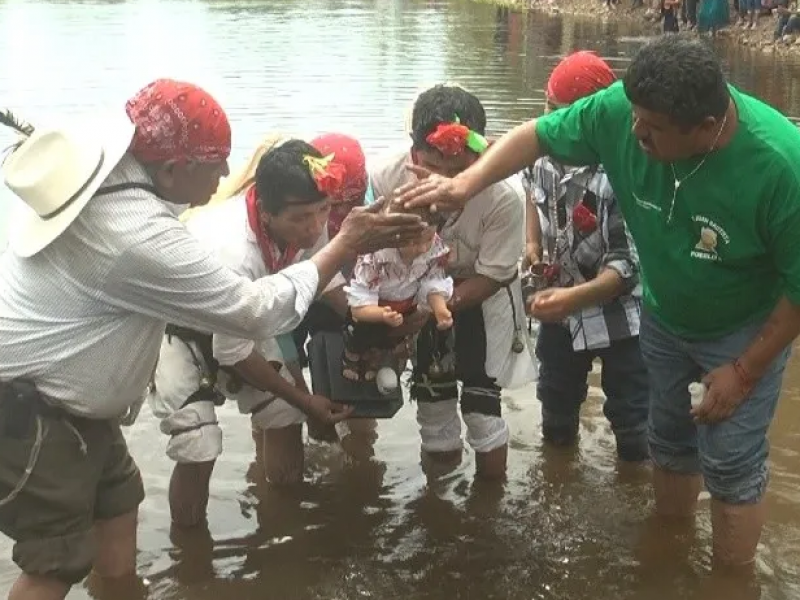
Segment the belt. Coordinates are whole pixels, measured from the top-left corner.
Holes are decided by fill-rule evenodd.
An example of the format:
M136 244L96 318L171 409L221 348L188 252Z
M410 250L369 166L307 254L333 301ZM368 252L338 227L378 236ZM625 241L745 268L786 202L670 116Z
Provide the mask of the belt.
M19 378L8 382L0 381L0 426L4 435L18 439L27 439L31 432L31 428L35 428L35 436L26 467L13 489L0 501L0 507L7 505L15 499L26 485L37 463L44 440L48 434L52 421L61 420L74 435L82 453L85 457L89 451L86 442L76 427L75 422L91 420L83 417L76 417L48 403L31 379Z
M512 277L504 281L500 282L502 288L507 288L519 277L519 273L515 273ZM464 282L470 279L472 277L466 277L462 278L453 278L454 285L459 285Z

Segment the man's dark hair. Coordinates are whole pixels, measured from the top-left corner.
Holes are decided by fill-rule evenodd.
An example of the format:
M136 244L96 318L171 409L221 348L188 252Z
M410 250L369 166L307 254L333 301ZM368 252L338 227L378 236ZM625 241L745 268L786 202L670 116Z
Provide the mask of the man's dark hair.
M434 149L426 142L426 137L442 123L453 123L458 117L459 123L484 136L486 127L486 114L483 106L477 97L462 89L454 86L437 85L420 94L413 107L412 120L412 138L414 150L429 150Z
M321 152L303 140L291 139L272 149L262 156L256 169L255 184L261 210L277 215L290 204L289 200L290 196L293 204L309 204L321 201L326 197L318 189L307 164L303 161L305 156L322 157Z
M632 104L647 110L666 115L677 125L686 129L699 125L708 117L722 118L728 107L730 98L725 76L720 63L713 51L706 43L681 35L664 35L643 46L635 56L623 78L625 93Z

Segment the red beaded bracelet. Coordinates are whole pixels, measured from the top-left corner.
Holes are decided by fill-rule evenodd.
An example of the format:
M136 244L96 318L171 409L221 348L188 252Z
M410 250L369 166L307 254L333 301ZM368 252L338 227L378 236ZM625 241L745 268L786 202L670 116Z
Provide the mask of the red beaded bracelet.
M754 386L754 382L744 367L739 359L736 359L733 364L734 369L740 380L745 390L745 393L749 393Z

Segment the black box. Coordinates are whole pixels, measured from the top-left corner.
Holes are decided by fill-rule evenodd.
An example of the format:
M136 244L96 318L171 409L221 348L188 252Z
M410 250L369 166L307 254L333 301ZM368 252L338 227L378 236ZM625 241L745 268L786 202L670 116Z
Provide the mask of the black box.
M402 390L401 384L392 394L384 395L380 393L375 382L352 382L342 376L342 360L344 349L342 333L321 331L314 334L308 344L309 368L313 392L326 397L335 402L354 406L353 418L366 418L387 419L393 417L403 405Z

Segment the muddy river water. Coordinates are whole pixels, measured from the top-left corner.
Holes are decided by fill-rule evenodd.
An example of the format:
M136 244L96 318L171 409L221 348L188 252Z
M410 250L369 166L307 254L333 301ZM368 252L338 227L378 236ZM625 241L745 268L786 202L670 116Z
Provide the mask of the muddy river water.
M254 453L247 420L230 407L221 411L226 447L214 473L208 536L177 537L170 532L166 490L172 463L164 456L165 439L147 408L128 433L132 451L143 471L148 496L141 509L139 568L148 585L146 596L153 599L272 598L290 600L379 598L553 600L611 599L664 600L683 598L784 600L800 598L800 404L800 363L792 361L771 435L773 472L768 498L769 517L759 554L757 587L709 579L710 525L705 498L694 535L678 539L651 526L647 471L618 467L595 378L583 416L580 444L573 452L544 449L539 432L539 406L531 387L507 395L504 402L512 433L509 479L503 488L473 484L474 464L467 453L457 469L440 473L421 463L413 406L405 406L395 418L381 423L371 456L349 461L339 448L309 444L306 484L291 492L266 489L247 476ZM644 38L635 26L516 13L462 0L127 0L101 2L0 0L0 101L34 121L62 108L84 111L123 100L146 81L161 76L183 77L212 89L229 112L234 127L234 165L267 133L276 130L304 135L337 128L357 134L371 155L404 142L404 116L416 91L430 82L457 81L477 93L488 108L491 133L499 133L542 110L542 84L555 60L575 48L595 48L621 70ZM800 114L800 65L720 45L732 81L792 115ZM17 571L10 559L10 541L0 538L0 591L5 595ZM90 592L79 586L69 598L87 598ZM0 191L0 218L9 200Z

